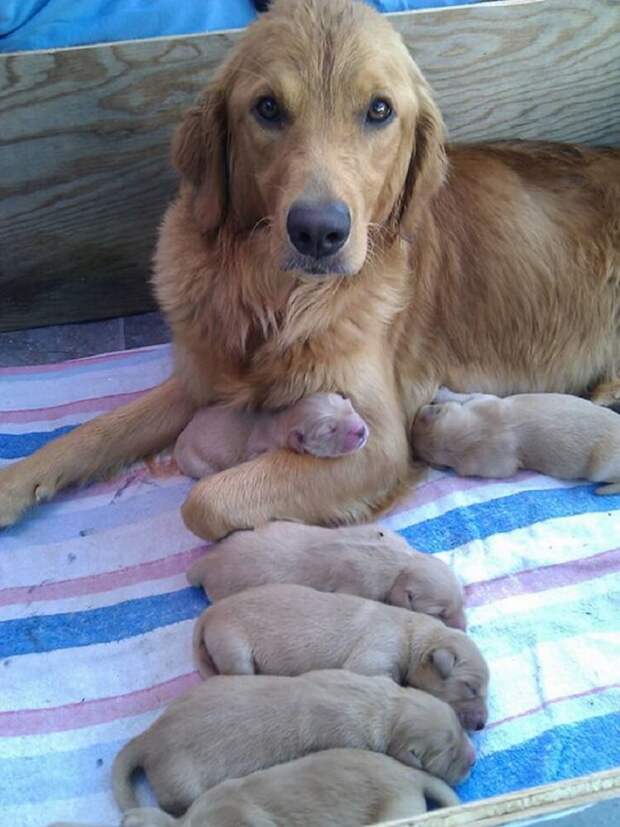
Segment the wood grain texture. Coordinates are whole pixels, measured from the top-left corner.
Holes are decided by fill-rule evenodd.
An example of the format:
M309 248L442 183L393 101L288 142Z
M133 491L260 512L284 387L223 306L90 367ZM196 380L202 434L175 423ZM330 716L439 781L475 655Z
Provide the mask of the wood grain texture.
M168 160L169 137L181 111L193 101L239 33L232 32L0 56L0 330L134 313L152 307L148 281L150 258L159 221L176 185ZM392 15L394 21L433 86L453 140L519 137L617 144L620 140L620 4L615 0L538 0L524 3L501 3Z
M617 800L620 795L620 768L617 768L563 781L530 788L458 806L433 811L408 819L380 823L381 827L496 827L509 824L529 824L532 819L590 805L602 801ZM591 823L593 827L598 823L593 814Z

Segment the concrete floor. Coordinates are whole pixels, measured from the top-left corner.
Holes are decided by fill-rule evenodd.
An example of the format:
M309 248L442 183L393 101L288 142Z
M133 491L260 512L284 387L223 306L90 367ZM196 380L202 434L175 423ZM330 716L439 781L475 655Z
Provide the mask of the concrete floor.
M162 343L170 340L170 334L160 313L152 313L100 321L53 326L10 332L0 333L0 367L5 367L51 363L102 353Z

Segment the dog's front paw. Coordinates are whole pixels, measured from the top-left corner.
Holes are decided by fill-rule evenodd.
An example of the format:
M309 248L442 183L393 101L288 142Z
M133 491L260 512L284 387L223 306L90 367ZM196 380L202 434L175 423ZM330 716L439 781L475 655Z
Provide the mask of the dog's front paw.
M192 489L181 509L182 518L188 529L198 536L207 540L216 541L221 539L236 529L247 528L252 528L251 525L241 524L245 521L238 519L231 519L231 508L221 507L220 497L211 490L210 480L206 479L195 485Z
M18 521L29 507L36 503L48 498L48 492L39 486L22 467L23 463L19 462L0 470L0 528L8 527Z

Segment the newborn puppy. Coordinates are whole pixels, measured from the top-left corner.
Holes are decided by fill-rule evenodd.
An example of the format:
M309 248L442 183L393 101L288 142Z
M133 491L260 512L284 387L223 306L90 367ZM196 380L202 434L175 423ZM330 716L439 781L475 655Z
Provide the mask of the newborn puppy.
M288 448L298 453L307 453L320 457L336 457L361 449L368 439L368 428L349 400L336 393L317 393L278 413L264 412L251 413L237 410L221 405L212 405L198 411L177 439L174 451L174 457L179 468L186 475L199 478L224 470L266 452L280 448Z
M299 585L272 584L254 588L224 599L202 613L195 624L193 640L195 661L203 677L219 674L264 674L292 676L315 670L340 668L367 675L386 675L399 684L427 691L451 705L467 730L481 730L487 721L486 699L489 677L488 668L476 644L463 632L449 628L433 618L350 595L324 593Z
M352 594L434 616L448 625L465 630L466 626L461 587L450 568L435 556L414 550L398 534L375 524L336 528L323 528L291 522L272 522L254 531L235 532L211 548L206 555L192 565L187 576L191 585L202 585L211 600L215 601L248 588L268 583L293 583L311 587L321 591Z
M403 689L386 678L369 678L341 670L315 672L293 678L262 676L215 676L175 701L148 730L130 741L117 756L112 772L115 797L123 812L138 805L131 783L131 772L142 766L161 807L175 815L185 811L202 793L224 780L236 778L316 752L337 747L349 747L387 754L407 765L430 772L453 784L467 776L475 760L474 749L450 707L432 696L412 689Z
M160 810L150 808L130 810L124 817L121 827L251 827L323 827L328 824L334 827L352 827L413 816L427 812L426 797L442 806L453 806L459 803L458 797L444 782L422 771L407 767L391 758L377 753L353 749L332 749L306 756L242 778L223 782L200 796L183 817L177 820Z
M459 475L497 478L513 476L519 469L528 469L567 480L581 478L612 484L599 487L595 493L602 494L620 493L620 415L575 396L550 393L514 395L503 399L488 395L459 395L443 390L440 398L446 401L421 407L413 426L413 444L416 455L432 464L454 468Z

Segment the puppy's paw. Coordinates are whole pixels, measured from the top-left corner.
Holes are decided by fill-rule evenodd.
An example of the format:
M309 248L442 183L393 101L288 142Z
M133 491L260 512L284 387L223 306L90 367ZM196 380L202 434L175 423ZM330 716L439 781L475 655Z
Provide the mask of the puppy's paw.
M177 820L157 808L137 808L129 811L125 814L121 823L121 827L173 827L177 822Z

